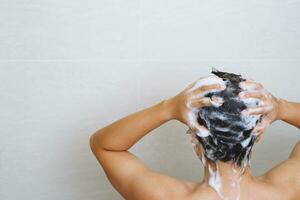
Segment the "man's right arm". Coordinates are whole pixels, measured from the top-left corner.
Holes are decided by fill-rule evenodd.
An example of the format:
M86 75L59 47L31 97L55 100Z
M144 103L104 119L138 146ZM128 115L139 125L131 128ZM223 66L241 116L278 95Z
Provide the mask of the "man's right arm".
M300 129L300 103L290 102L285 100L281 100L282 107L281 120L282 120L290 124L295 126Z
M275 184L279 186L285 190L286 196L288 196L292 199L297 199L300 195L300 173L299 169L300 165L300 140L295 145L292 151L289 156L289 158L276 166L265 175L266 179L271 180L270 182L277 183ZM278 116L278 119L282 120L300 129L300 103L295 103L280 99L279 102L280 112L280 116Z
M286 122L300 129L300 103L290 102L283 100L282 103L283 110L282 117L281 119ZM293 158L299 160L300 163L300 141L298 141L294 147L289 157L289 158Z
M282 113L281 114L281 120L282 120L300 129L300 103L290 102L285 100L281 100ZM293 158L299 160L300 163L300 141L298 141L294 147L289 157L289 158Z
M271 94L259 83L252 81L247 81L240 83L240 87L247 91L247 87L249 87L253 90L240 93L240 98L256 98L262 101L262 105L252 108L248 108L247 111L248 114L261 114L262 118L261 122L255 128L252 132L258 133L258 141L264 132L266 127L273 122L277 120L282 120L300 129L300 103L291 102L275 97ZM271 183L284 189L286 196L290 196L292 200L293 199L297 199L300 195L300 140L295 146L290 155L288 159L277 165L264 175L264 179Z
M300 103L290 102L285 100L281 100L282 113L281 120L282 120L300 129ZM289 157L290 159L294 159L300 162L300 141L298 141L294 147L294 148Z

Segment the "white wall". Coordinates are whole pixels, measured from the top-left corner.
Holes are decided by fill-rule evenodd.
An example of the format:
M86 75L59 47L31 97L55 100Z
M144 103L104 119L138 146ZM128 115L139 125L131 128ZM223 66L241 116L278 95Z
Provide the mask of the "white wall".
M243 74L262 82L274 95L294 101L299 101L300 45L299 37L300 31L300 1L290 0L243 1L159 0L133 0L129 1L115 0L62 1L58 0L0 0L0 199L7 200L27 199L38 200L50 200L54 199L67 200L116 200L122 198L111 186L89 149L88 140L91 133L117 119L176 94L200 76L208 74L212 66L225 70ZM178 122L172 121L155 130L139 142L131 151L135 153L154 169L181 179L200 180L202 167L194 153L188 137L184 135L186 127ZM300 137L299 130L281 122L276 122L267 131L261 143L257 145L254 151L252 164L254 174L261 174L287 157L293 146Z

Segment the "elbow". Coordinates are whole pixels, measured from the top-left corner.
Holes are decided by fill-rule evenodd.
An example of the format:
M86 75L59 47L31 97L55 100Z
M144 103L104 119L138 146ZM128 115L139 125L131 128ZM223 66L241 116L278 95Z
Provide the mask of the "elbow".
M96 149L96 145L97 147L96 143L95 134L92 134L89 139L89 142L90 148L93 153L95 153Z
M90 136L89 141L90 148L93 154L99 162L101 160L101 156L104 149L103 149L99 143L99 135L96 133L95 133Z

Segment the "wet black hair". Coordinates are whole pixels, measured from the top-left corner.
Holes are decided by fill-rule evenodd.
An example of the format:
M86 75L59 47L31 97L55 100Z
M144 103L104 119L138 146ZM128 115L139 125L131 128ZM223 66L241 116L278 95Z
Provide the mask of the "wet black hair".
M254 126L249 127L249 120L255 120L254 125L261 121L261 117L251 118L246 118L242 116L241 111L248 107L246 104L238 98L238 94L243 90L239 87L239 83L246 80L242 76L232 73L222 72L214 69L211 73L225 81L226 89L222 91L208 93L204 96L209 97L215 96L223 98L224 103L218 107L214 106L204 107L197 112L197 122L201 125L206 127L209 131L210 135L206 137L200 137L196 135L198 140L202 145L206 156L209 160L214 161L232 162L240 166L245 157L248 161L250 156L252 147L255 144L256 136L251 133L254 127ZM247 140L246 145L242 146L242 142Z

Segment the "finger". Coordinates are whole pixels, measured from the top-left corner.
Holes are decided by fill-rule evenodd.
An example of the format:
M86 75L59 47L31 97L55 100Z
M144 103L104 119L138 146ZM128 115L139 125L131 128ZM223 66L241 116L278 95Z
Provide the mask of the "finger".
M257 136L258 136L264 133L265 131L265 127L257 127L257 129L256 127L254 131L253 129L253 134Z
M195 98L191 100L190 99L189 107L199 108L204 107L212 106L217 107L221 106L224 102L223 98L214 96L210 97L212 98L207 97L201 98Z
M260 142L261 138L262 138L266 129L266 125L265 127L261 127L256 133L257 137L256 135L256 142L255 140L256 143Z
M195 89L193 93L195 97L202 97L206 94L210 92L212 92L221 91L225 89L226 87L225 85L217 84L213 84L211 85L206 85L199 88Z
M239 97L243 99L250 98L255 98L261 100L265 100L266 98L265 94L261 91L258 90L254 91L244 91L239 93Z
M255 143L259 143L260 142L262 137L263 137L263 134L260 134L256 139Z
M199 145L195 144L194 147L195 152L198 157L202 156L201 155L201 149Z
M191 83L184 89L187 90L188 90L192 88L196 85L197 81Z
M265 132L266 128L270 125L271 121L266 117L263 117L262 121L260 122L258 128L260 129L259 132Z
M196 134L194 133L191 134L191 139L197 139Z
M262 128L262 126L258 124L253 130L252 132L256 135L258 135L263 132L264 128L263 126Z
M247 78L249 79L245 79L247 80L243 82L250 83L251 84L252 83L262 87L262 84L254 80L255 79Z
M194 133L190 135L192 136L191 137L190 142L195 145L199 144L199 142L197 138L195 133Z
M212 105L212 100L208 97L204 98L199 98L195 99L197 98L191 100L190 105L192 107L198 108L210 106Z
M260 106L253 108L249 108L242 111L242 114L255 115L256 115L263 114L261 115L268 114L271 110L272 112L273 106L267 105L265 106Z
M197 123L191 123L190 127L194 133L196 133L197 136L202 137L206 137L210 135L210 134L209 130L205 127L200 125L196 122Z
M265 132L265 131L267 127L270 123L270 121L267 117L263 117L261 121L262 122L259 122L253 130L252 132L260 134L261 133Z
M213 105L213 106L217 107L221 106L224 102L223 98L215 96L212 96L211 98L211 102Z
M255 132L253 132L253 135L255 135L255 143L259 142L259 141L262 136L264 132L264 130L262 129L260 129Z
M239 85L242 89L249 90L253 90L262 89L263 87L264 86L260 83L256 82L252 80L246 79L248 80L239 83Z

